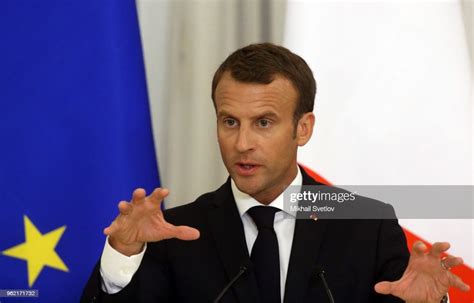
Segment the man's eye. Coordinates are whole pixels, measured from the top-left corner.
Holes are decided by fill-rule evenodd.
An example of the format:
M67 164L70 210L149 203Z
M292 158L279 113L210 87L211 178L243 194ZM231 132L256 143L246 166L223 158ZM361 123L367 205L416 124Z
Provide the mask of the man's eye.
M258 120L258 126L264 128L266 128L270 126L270 121L265 119L262 119Z
M237 125L237 121L233 119L225 119L224 122L224 124L230 127L233 127Z

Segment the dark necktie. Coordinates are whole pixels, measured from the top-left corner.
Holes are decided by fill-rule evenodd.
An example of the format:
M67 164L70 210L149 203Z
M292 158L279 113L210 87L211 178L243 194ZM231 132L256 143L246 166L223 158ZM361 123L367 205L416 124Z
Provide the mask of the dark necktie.
M273 226L275 213L281 210L275 207L257 206L249 209L248 212L258 228L258 234L251 253L251 259L254 265L261 301L263 303L277 303L281 302L280 289L280 275L279 252L278 242L275 231Z

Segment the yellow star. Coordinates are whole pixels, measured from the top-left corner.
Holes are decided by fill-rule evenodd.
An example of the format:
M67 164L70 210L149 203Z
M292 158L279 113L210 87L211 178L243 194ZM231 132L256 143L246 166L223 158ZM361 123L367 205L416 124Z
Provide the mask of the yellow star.
M68 269L61 259L55 251L55 248L67 226L63 226L43 235L35 226L26 215L24 215L25 237L25 242L10 248L2 252L4 255L20 259L26 260L28 269L28 283L29 287L32 287L44 266L49 266L49 267L68 272Z

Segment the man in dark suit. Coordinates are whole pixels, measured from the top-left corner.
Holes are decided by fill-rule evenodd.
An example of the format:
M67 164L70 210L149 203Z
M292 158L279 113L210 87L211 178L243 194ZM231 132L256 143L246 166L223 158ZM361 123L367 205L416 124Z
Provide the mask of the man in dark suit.
M297 148L307 143L311 137L315 120L313 109L316 85L311 71L303 59L280 46L265 43L247 46L231 54L216 71L212 85L212 96L216 110L218 139L222 158L231 178L217 190L203 195L191 204L161 212L160 203L168 194L168 189L157 189L148 197L142 188L135 190L131 202L119 202L120 215L103 232L108 236L102 257L84 291L82 301L121 302L211 302L223 291L220 302L330 302L331 296L338 302L401 302L396 296L408 302L440 302L451 285L467 291L468 287L448 269L461 263L462 259L451 257L440 261L440 254L448 249L448 243L436 243L428 254L423 243L417 243L409 257L404 236L391 207L380 202L370 202L372 206L388 214L393 219L335 220L330 219L297 220L295 213L284 207L284 190L290 186L298 188L319 184L305 173L296 163Z

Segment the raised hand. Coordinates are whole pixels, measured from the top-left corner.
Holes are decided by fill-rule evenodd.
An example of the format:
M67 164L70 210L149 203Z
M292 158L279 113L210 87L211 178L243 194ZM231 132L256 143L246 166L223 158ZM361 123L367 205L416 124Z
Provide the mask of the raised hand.
M118 204L119 214L109 227L104 229L104 234L109 236L109 241L110 245L123 254L128 256L139 253L142 249L145 242L154 242L166 239L175 238L183 240L194 240L199 238L200 234L197 229L186 226L176 226L169 223L164 219L161 209L161 204L164 198L169 194L169 190L159 188L155 189L151 195L147 197L145 190L141 188L134 190L131 202L122 201Z
M469 291L470 287L448 269L463 264L463 259L451 256L441 259L441 254L449 250L450 244L446 242L438 242L434 244L429 252L427 252L427 246L418 240L413 246L412 253L410 257L409 263L402 277L397 281L391 282L383 281L375 285L375 291L382 294L391 294L411 303L428 302L439 303L450 287L455 287L463 291Z

